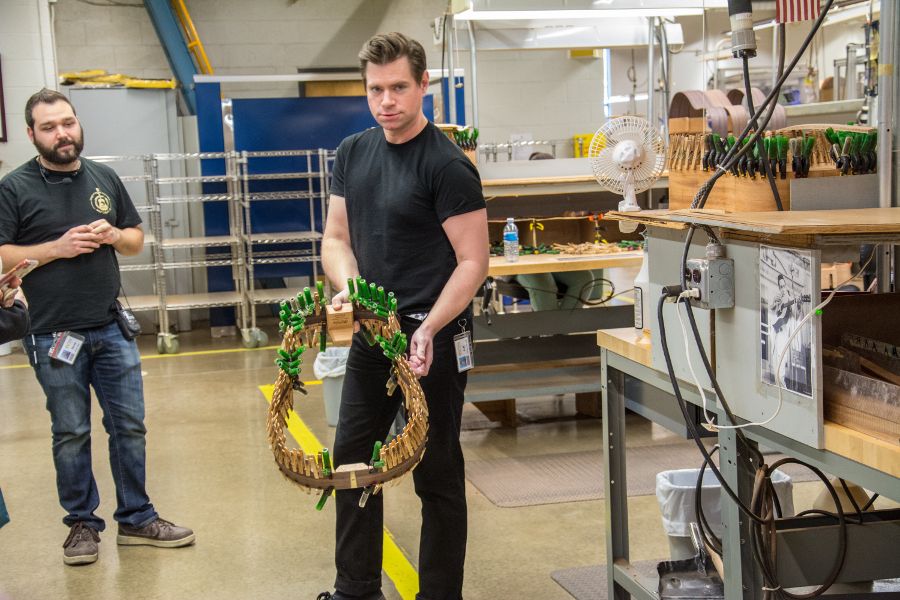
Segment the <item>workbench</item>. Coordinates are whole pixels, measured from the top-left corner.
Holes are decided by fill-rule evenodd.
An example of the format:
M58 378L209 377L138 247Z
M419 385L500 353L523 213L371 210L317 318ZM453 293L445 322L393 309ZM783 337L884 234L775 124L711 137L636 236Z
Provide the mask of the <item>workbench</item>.
M812 289L821 289L817 270L823 254L871 242L896 242L900 228L900 209L868 209L849 211L812 211L801 213L699 213L695 211L646 211L635 218L649 227L650 298L658 298L663 285L678 283L685 228L690 221L716 229L734 266L734 307L710 312L694 308L701 335L722 388L740 422L772 414L778 401L771 385L760 382L760 276L761 244L810 250ZM637 334L632 327L598 330L595 341L601 347L602 409L606 481L605 514L609 598L656 598L657 582L641 577L629 562L628 519L625 460L626 447L625 408L682 434L686 428L661 357L659 335ZM754 443L803 461L832 476L840 477L900 503L900 446L825 420L822 408L823 383L820 373L807 396L784 390L785 401L781 414L767 425L744 428L745 435ZM762 580L751 554L746 519L732 500L722 493L724 583L726 598L762 598ZM831 541L819 527L801 531L802 543L778 554L780 559L797 561L783 571L786 578L812 579L831 568L833 558ZM879 540L850 547L840 581L865 581L885 576L865 577L866 569L896 569L896 520L885 539L894 540L894 548L878 548ZM723 477L746 503L752 490L752 475L743 456L734 429L718 430L719 464ZM681 393L690 406L701 406L699 393L685 366L681 334L672 303L663 306L668 340ZM823 317L813 320L813 364L821 373L823 321L829 317L827 307ZM708 236L697 229L689 256L702 256ZM708 397L715 398L704 372L699 377ZM714 399L709 407L722 423L725 416ZM650 330L658 331L655 302ZM697 467L704 461L698 450Z
M605 497L606 551L610 599L632 598L657 600L656 583L640 575L629 561L626 451L625 408L629 409L661 425L683 431L683 421L674 399L668 376L652 367L649 335L636 335L633 327L597 331L597 342L601 349L603 413L604 466L606 474ZM826 473L846 479L893 500L900 501L900 447L831 423L826 423L825 449L817 450L763 428L749 428L744 430L748 437L760 444L811 464ZM723 493L722 513L726 534L723 540L726 590L726 598L752 598L752 590L744 590L742 582L753 578L750 555L743 556L737 508ZM719 432L720 466L723 476L743 495L750 492L737 475L734 433L730 429ZM685 399L697 406L701 402L696 388L687 382L679 382ZM697 468L702 462L702 456L697 452Z
M628 267L640 267L643 252L637 251L610 254L582 255L548 254L520 255L518 262L507 262L503 256L495 256L490 258L488 275L493 277L554 272L563 272Z
M599 362L594 333L598 328L623 326L633 322L633 304L620 299L614 299L602 306L565 310L532 311L500 314L480 314L474 318L475 369L471 372L465 400L479 403L479 408L506 424L515 424L514 399L568 393L576 394L576 403L583 407L591 403L597 404L596 397L601 388L595 373ZM568 271L640 267L642 252L623 252L600 255L522 255L517 262L509 263L502 257L491 257L489 274L493 276ZM593 414L584 407L581 412ZM599 405L594 413L599 417Z

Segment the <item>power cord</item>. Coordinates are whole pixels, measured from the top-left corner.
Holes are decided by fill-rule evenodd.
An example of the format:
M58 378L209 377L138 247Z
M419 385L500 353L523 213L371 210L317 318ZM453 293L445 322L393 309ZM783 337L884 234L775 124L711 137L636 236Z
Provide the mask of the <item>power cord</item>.
M714 430L729 429L740 429L752 426L763 426L774 420L780 412L783 405L783 388L782 373L785 359L789 352L793 341L805 324L812 316L820 313L832 300L839 288L859 276L868 266L875 254L874 250L858 271L845 280L835 285L834 288L824 301L809 311L797 325L785 344L778 357L775 372L775 381L778 393L778 404L773 414L763 421L742 423L733 425L717 425L707 411L707 401L703 386L700 382L693 367L686 328L677 304L676 311L684 340L684 344L686 361L694 383L698 389L701 397L704 416L709 427ZM690 297L699 297L699 290L690 289L682 292L677 298L677 302L688 307ZM881 245L876 243L875 248Z
M762 463L757 467L750 507L746 505L727 483L701 439L696 427L687 410L686 402L682 396L669 351L665 325L664 306L667 299L679 297L683 290L680 286L669 286L663 288L657 307L660 340L667 370L676 400L690 434L704 458L704 462L699 474L697 486L701 488L703 475L707 466L713 472L722 489L750 520L752 552L764 575L766 597L771 592L778 592L780 596L800 600L816 597L825 592L836 580L843 565L847 550L846 541L846 521L837 494L824 474L815 467L791 458L781 459L770 467ZM795 463L808 467L823 483L835 502L839 524L839 553L824 584L809 594L793 594L784 590L778 582L776 569L774 565L775 531L775 515L780 513L780 507L776 510L777 501L770 475L780 466L788 463ZM721 544L710 530L702 509L702 503L697 503L698 521L704 541L717 553L721 553ZM724 410L734 422L724 398L720 397ZM738 437L745 440L742 430L737 430ZM759 454L748 442L744 446ZM714 386L718 389L718 383L713 379Z

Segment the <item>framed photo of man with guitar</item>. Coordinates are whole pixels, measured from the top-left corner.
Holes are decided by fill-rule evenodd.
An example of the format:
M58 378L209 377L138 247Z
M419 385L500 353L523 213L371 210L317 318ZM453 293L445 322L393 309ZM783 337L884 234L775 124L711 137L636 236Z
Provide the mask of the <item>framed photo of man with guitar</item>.
M814 297L813 292L812 253L808 251L760 246L760 340L761 376L763 381L811 398L815 380L812 361L813 326L808 320L798 332L797 326L814 305L811 301Z

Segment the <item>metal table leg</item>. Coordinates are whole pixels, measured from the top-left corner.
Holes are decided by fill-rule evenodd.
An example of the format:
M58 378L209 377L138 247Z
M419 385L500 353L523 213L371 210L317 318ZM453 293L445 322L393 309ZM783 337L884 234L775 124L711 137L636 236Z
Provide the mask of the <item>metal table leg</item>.
M606 543L608 599L624 599L630 597L625 589L615 582L615 563L618 558L627 562L629 553L625 451L625 378L622 372L607 367L608 352L606 349L601 349L602 400L605 481L605 519L607 530Z

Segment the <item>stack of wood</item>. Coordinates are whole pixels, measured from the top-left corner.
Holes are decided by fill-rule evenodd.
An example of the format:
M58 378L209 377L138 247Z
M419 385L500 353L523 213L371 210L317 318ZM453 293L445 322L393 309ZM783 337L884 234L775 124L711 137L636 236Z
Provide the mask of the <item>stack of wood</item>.
M552 245L553 249L558 251L562 254L573 255L586 255L609 254L627 252L631 252L635 249L621 246L617 243L599 242L593 243L588 242L584 243L565 243L567 244L556 243Z
M840 346L823 346L823 375L825 418L829 420L900 446L900 348L892 344L857 335L843 333Z
M748 124L749 114L742 102L745 95L738 89L726 93L716 90L682 92L674 96L669 111L669 148L667 160L670 209L689 208L697 192L721 164L721 158ZM870 128L843 125L815 124L786 127L783 107L777 106L763 136L768 152L770 170L775 174L775 183L785 209L790 209L790 181L798 177L817 177L870 172L865 169L859 170L841 169L832 152L834 141L828 138L835 132L843 136L844 132L869 133ZM730 212L775 210L777 206L758 155L749 165L737 165L718 180L704 207L726 210ZM759 107L764 97L759 90L753 90L754 106ZM747 155L753 157L752 149Z

